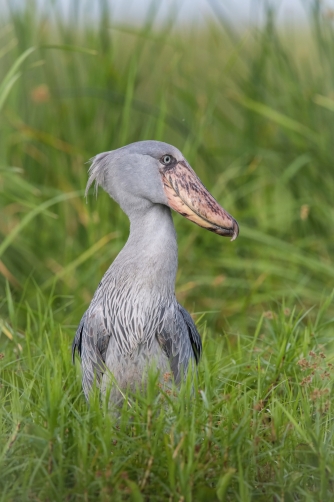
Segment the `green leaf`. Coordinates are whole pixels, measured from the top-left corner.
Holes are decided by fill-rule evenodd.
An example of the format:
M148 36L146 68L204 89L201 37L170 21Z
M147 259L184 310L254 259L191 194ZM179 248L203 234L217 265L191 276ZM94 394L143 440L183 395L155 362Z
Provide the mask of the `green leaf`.
M334 112L334 100L329 98L325 96L320 95L316 95L313 100L315 103L329 110Z
M318 143L320 139L319 134L306 126L295 120L287 116L282 113L277 111L261 102L258 102L249 98L245 97L238 96L238 97L233 98L245 107L271 120L286 129L297 133L313 142Z
M236 470L235 468L229 468L218 480L216 493L218 498L220 502L224 502L227 489L231 481L233 475L235 474Z
M3 241L0 246L0 257L13 241L23 228L27 225L38 215L44 212L48 208L60 202L74 198L84 194L82 191L77 191L75 192L67 193L59 195L51 199L46 201L35 208L26 215L21 221L8 235Z
M36 47L31 47L21 54L16 60L10 69L7 73L0 85L0 111L3 106L6 99L10 91L14 84L21 74L17 72L17 71L22 64L36 49Z

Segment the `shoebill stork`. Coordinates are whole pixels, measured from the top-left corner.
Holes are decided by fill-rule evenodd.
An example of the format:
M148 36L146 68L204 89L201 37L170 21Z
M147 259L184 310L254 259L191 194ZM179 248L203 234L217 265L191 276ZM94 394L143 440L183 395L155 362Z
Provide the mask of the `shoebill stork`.
M161 382L165 373L171 373L176 384L180 383L190 365L198 363L202 349L200 336L190 315L177 301L174 292L177 267L177 241L171 213L171 208L196 224L221 236L227 236L234 240L238 235L238 223L217 202L204 186L179 150L168 144L156 141L141 141L98 155L92 159L86 193L95 180L96 191L100 185L127 215L130 221L130 232L127 242L103 277L87 310L83 315L75 336L72 353L74 358L76 348L81 358L83 390L87 399L95 378L104 393L112 375L116 383L111 387L110 402L117 404L127 389L134 390L143 383L149 366L154 365L161 375Z

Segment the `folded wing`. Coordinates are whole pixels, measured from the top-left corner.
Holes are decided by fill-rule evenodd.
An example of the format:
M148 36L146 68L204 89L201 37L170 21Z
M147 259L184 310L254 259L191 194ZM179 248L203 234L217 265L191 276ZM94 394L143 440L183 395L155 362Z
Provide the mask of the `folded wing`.
M157 334L157 338L162 349L166 354L169 360L174 379L177 384L181 381L183 375L186 373L189 363L193 362L198 363L201 355L202 349L201 339L194 322L190 315L182 306L177 303L166 312L162 330Z

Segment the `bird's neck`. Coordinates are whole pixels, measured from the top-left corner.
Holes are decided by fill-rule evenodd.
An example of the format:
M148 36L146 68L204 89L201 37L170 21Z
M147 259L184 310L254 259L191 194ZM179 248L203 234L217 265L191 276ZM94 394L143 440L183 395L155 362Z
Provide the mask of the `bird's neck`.
M147 290L151 293L164 296L169 296L174 294L177 265L177 246L176 235L170 209L166 206L158 204L154 204L147 209L135 211L130 216L130 234L128 240L111 267L114 277L126 281L130 286L133 281L135 286Z

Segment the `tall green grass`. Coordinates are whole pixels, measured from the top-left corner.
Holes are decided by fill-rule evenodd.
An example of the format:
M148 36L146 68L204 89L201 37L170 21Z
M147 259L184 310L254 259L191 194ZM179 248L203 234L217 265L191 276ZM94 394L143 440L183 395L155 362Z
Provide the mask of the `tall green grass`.
M173 10L163 24L153 22L159 6L154 1L145 21L138 27L115 24L105 1L100 3L100 17L89 19L81 3L73 1L70 17L63 19L58 2L47 3L47 15L30 0L19 10L8 4L9 15L1 20L0 37L0 334L1 406L0 500L268 500L329 500L333 497L332 374L334 212L333 139L334 131L334 33L331 15L316 1L309 10L309 28L279 27L273 10L267 10L264 27L236 30L218 14L199 25L177 25ZM240 237L232 244L175 215L179 246L178 299L194 314L204 341L204 359L200 366L198 388L192 395L185 384L178 398L158 394L153 378L146 396L142 397L115 422L96 398L88 409L81 393L79 369L71 367L69 347L77 324L103 273L127 240L128 221L116 204L104 193L83 199L89 157L144 138L162 140L178 146L215 197L240 223Z
M305 312L283 308L271 315L267 313L259 319L255 333L251 336L235 334L229 337L216 336L204 325L200 325L204 346L204 355L193 393L186 384L176 396L159 393L154 377L149 383L147 393L136 396L130 406L124 405L120 417L115 419L95 395L88 408L83 397L78 369L72 366L69 355L69 336L54 320L54 302L37 289L39 307L34 310L26 305L26 332L20 336L6 324L6 328L13 336L11 356L6 350L2 363L2 440L0 491L2 500L132 500L136 501L153 500L242 500L330 500L333 494L333 426L332 385L334 358L325 354L331 330L325 319L329 301L322 306L314 323L306 322ZM19 312L8 291L7 298L13 325Z

